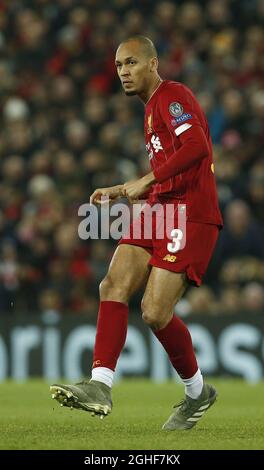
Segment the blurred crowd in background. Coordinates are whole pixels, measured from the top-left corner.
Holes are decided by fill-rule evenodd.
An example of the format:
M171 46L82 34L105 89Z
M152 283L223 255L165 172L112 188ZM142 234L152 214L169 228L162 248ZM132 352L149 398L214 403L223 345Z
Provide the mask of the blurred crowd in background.
M185 315L190 313L227 314L238 312L264 312L264 246L263 242L264 162L264 0L157 1L153 0L0 0L0 105L1 111L0 144L0 313L32 313L55 312L97 315L98 286L108 267L116 242L106 240L82 241L78 236L78 206L89 201L89 196L95 188L109 186L142 176L150 170L144 142L143 127L144 107L138 98L127 98L122 91L114 64L115 51L120 41L131 35L142 34L151 38L157 47L160 61L159 71L162 78L181 81L191 88L205 110L212 134L219 198L225 224L203 286L199 289L191 288L179 305L180 314ZM139 296L134 299L132 307L139 309Z

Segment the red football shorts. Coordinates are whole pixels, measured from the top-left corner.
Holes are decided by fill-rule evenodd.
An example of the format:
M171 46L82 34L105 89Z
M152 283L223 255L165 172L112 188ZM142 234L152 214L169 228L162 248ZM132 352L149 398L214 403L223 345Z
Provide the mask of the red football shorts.
M119 241L119 244L127 244L139 246L145 248L151 255L149 263L150 265L179 273L185 272L189 282L197 286L200 286L213 252L219 233L219 228L217 225L187 221L186 220L185 229L186 236L182 240L178 241L178 234L174 240L171 231L179 228L178 223L178 207L176 204L174 211L168 215L150 212L145 213L143 210L130 226L129 232Z

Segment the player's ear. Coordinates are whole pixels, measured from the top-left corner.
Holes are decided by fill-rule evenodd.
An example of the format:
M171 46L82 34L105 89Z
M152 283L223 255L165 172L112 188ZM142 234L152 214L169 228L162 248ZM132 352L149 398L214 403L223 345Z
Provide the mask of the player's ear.
M153 72L157 70L158 66L158 61L157 57L155 57L151 59L150 64L150 71Z

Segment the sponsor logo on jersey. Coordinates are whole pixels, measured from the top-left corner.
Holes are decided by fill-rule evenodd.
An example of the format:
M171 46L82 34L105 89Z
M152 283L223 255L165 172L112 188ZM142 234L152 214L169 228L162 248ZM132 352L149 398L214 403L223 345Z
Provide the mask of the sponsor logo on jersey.
M169 113L174 117L178 117L182 115L183 113L183 108L181 104L177 102L174 102L169 105Z
M149 141L146 146L146 148L150 161L153 157L153 148L152 150L151 145Z
M161 144L160 140L158 136L152 135L151 140L151 142L153 146L155 153L160 152L158 151L163 150L163 148Z
M175 119L172 119L171 122L172 125L175 126L187 120L192 118L192 115L188 113L184 113L183 115Z
M177 257L174 255L167 254L163 259L165 261L171 262L171 263L176 261Z

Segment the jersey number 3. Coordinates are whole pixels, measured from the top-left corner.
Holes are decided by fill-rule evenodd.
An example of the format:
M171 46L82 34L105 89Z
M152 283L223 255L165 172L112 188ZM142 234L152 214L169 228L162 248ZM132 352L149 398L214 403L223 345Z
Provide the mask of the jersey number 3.
M167 248L170 253L175 253L180 250L181 246L181 241L183 237L183 233L182 230L178 229L173 229L171 232L172 242L167 244Z

